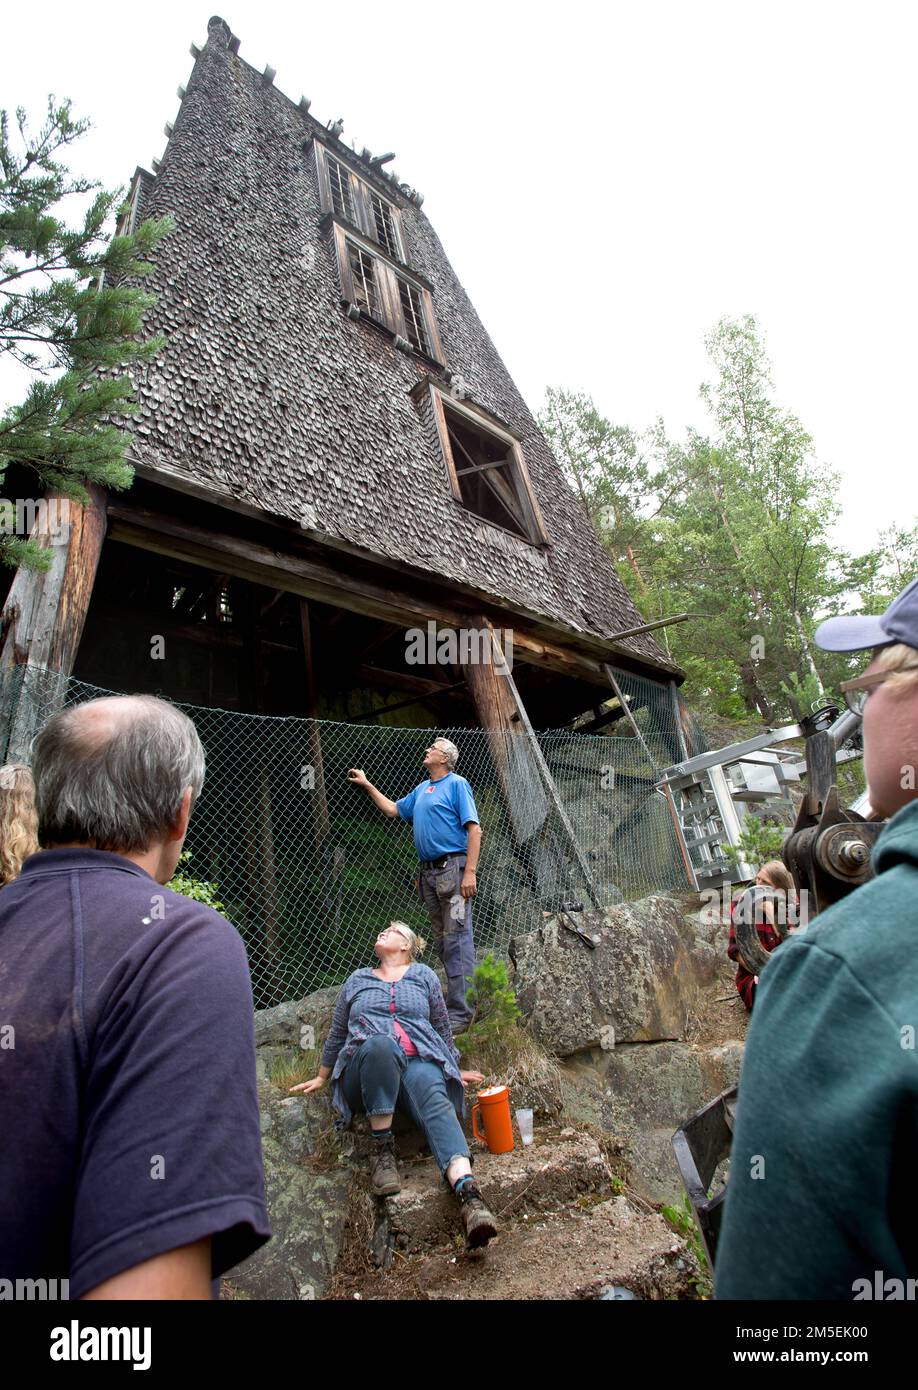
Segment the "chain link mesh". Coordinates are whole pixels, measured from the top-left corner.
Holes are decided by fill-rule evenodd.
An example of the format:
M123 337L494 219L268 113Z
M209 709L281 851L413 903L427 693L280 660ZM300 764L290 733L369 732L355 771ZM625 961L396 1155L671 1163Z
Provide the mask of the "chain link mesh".
M540 924L543 913L573 903L609 905L687 883L668 802L653 785L660 768L684 758L679 725L690 752L703 751L703 738L667 686L616 673L647 747L622 719L615 725L630 737L550 731L508 738L478 729L423 729L348 724L249 714L177 703L194 721L206 751L207 775L185 842L192 856L182 871L217 886L217 897L247 945L256 1007L267 1007L340 982L354 969L371 962L375 935L391 919L402 919L429 938L431 927L414 885L418 863L409 826L381 815L363 790L347 782L347 769L359 766L383 793L395 800L427 777L421 761L433 737L450 737L461 750L457 769L472 785L482 828L482 853L473 912L477 952L505 950L511 938ZM4 758L27 758L30 738L58 708L114 693L37 668L19 667L7 672L0 687L0 729Z

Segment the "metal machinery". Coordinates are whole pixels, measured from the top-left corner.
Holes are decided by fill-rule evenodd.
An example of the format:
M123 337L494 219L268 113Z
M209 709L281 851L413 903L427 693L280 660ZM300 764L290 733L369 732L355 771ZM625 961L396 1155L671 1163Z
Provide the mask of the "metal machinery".
M700 887L725 882L722 845L739 831L734 802L750 799L737 793L734 769L772 743L802 736L806 738L806 794L781 854L796 883L805 921L870 879L870 852L885 823L865 820L858 810L840 807L836 779L837 750L860 735L860 716L826 707L802 722L691 760L664 773L663 782L673 796ZM730 1156L737 1087L718 1096L684 1122L672 1137L674 1152L712 1270L727 1182L712 1190L719 1165ZM759 973L769 959L760 946L754 926L737 926L737 942L743 962L754 973ZM781 775L786 777L786 764L781 764Z
M696 888L703 889L754 876L754 867L741 859L735 864L726 851L738 849L745 811L755 803L767 803L784 811L789 822L794 811L789 786L799 782L807 767L796 751L773 746L803 737L809 741L817 732L824 733L839 761L860 755L857 749L842 749L844 745L859 739L859 717L846 711L840 718L833 706L828 706L801 722L770 730L751 739L697 756L664 770L657 785L669 798Z

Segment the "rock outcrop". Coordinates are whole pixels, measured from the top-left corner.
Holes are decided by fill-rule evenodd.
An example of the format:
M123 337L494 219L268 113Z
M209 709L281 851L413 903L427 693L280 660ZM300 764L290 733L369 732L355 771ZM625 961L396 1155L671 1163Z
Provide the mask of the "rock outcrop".
M370 1197L366 1175L364 1121L345 1134L336 1133L327 1090L311 1097L289 1096L286 1087L316 1065L338 992L335 987L256 1014L256 1037L267 1189L275 1238L225 1280L225 1297L292 1300L328 1297L417 1298L598 1298L619 1285L641 1298L692 1297L701 1274L690 1252L651 1205L679 1199L682 1191L670 1144L672 1132L687 1115L734 1082L742 1055L743 1009L730 1000L732 971L723 953L726 930L716 913L698 914L698 904L663 895L574 919L596 942L593 950L552 918L514 945L516 988L533 1054L491 1059L488 1081L511 1080L514 1105L531 1104L537 1113L535 1146L495 1156L473 1142L476 1178L503 1231L485 1253L463 1251L458 1211L419 1135L397 1112L395 1123L403 1190L384 1202Z
M588 1048L610 1048L619 1043L682 1039L716 977L721 959L715 947L698 936L678 899L661 895L603 910L593 910L568 918L594 942L592 950L555 915L513 943L514 989L535 1038L550 1052L561 1058Z

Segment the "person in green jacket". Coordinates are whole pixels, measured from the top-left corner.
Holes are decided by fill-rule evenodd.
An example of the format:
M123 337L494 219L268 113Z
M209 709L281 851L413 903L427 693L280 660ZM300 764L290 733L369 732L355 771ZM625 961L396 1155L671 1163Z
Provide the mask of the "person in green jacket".
M832 618L816 631L816 643L830 651L876 650L862 678L843 684L849 705L863 711L864 765L873 813L889 820L872 853L875 878L824 912L783 944L763 974L750 1025L740 1082L727 1195L716 1260L715 1285L718 1299L819 1299L914 1298L918 1284L918 778L918 578L905 589L881 617Z

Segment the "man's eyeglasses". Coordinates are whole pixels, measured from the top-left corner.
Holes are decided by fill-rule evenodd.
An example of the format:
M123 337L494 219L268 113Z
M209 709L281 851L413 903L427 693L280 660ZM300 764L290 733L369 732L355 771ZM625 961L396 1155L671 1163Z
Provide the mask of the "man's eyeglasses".
M858 678L840 683L839 690L844 696L847 708L857 715L862 716L870 694L892 674L890 671L876 672L871 675L862 675Z

